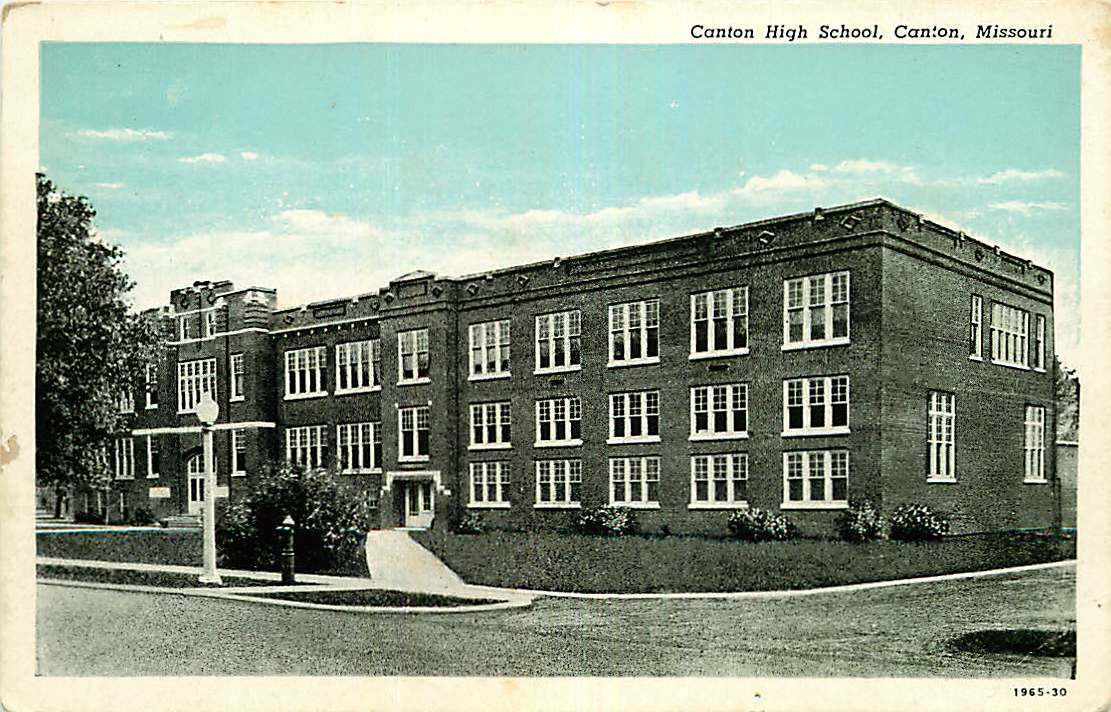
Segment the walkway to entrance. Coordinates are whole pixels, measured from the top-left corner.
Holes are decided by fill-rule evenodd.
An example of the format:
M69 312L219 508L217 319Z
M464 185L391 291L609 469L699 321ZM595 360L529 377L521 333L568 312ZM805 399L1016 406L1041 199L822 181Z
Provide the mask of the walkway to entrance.
M466 593L470 587L434 555L414 541L402 530L372 530L367 533L366 546L366 559L371 578L376 586L400 591L451 594Z

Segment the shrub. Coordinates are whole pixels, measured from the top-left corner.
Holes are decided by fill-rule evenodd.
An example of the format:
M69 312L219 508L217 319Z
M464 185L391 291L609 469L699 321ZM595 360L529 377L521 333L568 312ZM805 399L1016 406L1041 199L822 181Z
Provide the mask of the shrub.
M156 520L152 513L148 508L140 507L129 513L126 521L128 525L139 526L148 526L154 524Z
M636 533L639 528L634 512L627 509L615 507L596 507L581 511L574 521L573 528L578 533L592 535L619 536Z
M253 569L277 569L281 540L277 529L288 514L295 522L295 550L297 570L309 572L335 568L338 563L362 558L359 550L369 518L369 509L365 500L353 492L345 491L338 486L336 475L322 469L311 469L284 464L267 466L251 482L249 490L243 499L229 504L217 522L217 538L223 566Z
M902 504L897 507L891 516L890 527L890 537L895 540L907 542L932 541L940 540L949 531L949 522L945 517L932 511L927 505L919 504Z
M455 531L460 534L477 534L483 532L485 527L482 519L480 515L474 512L466 512L457 525Z
M796 525L784 515L757 508L735 511L729 516L728 527L732 536L749 542L778 541L791 539L798 536L798 530Z
M880 512L870 500L865 500L851 504L849 509L841 512L836 521L836 527L840 538L845 541L857 543L882 539L884 529L884 520Z
M83 511L75 513L74 518L74 522L80 524L104 524L104 516L99 513L91 511Z

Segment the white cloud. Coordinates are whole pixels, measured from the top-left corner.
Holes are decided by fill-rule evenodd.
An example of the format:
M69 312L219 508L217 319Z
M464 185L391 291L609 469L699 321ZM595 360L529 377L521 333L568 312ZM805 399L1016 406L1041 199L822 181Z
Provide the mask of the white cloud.
M1048 169L1036 171L1027 171L1016 169L1006 169L1006 170L994 173L990 176L978 179L977 182L981 184L998 184L1010 182L1029 182L1053 178L1059 178L1065 175L1062 171L1055 169Z
M814 163L809 166L810 170L814 172L821 172L828 171L830 167L826 164L818 163Z
M997 203L993 203L988 206L991 210L996 210L1019 213L1027 216L1037 211L1064 210L1068 208L1067 204L1059 202L1030 202L1013 200Z
M891 173L899 170L899 166L893 163L884 161L873 161L862 159L846 160L839 163L831 169L833 172L854 174L867 173Z
M754 176L748 179L742 187L734 189L733 193L739 195L769 191L811 190L825 187L829 185L829 181L821 177L810 174L801 174L785 169L779 171L770 177Z
M101 189L110 190L116 190L125 186L121 183L107 182L100 182L94 184L94 186Z
M243 160L252 161L256 160L260 157L258 153L251 151L244 151L239 154Z
M165 140L172 138L173 134L169 132L149 130L139 130L128 128L117 128L104 130L82 129L77 132L78 136L115 141L132 141Z
M205 153L199 155L188 157L182 157L178 159L179 162L185 164L212 163L223 163L226 159L224 155L216 153Z
M279 224L283 234L324 236L335 238L365 238L382 236L384 232L369 223L355 220L341 214L330 214L320 210L290 209L278 213L270 219Z

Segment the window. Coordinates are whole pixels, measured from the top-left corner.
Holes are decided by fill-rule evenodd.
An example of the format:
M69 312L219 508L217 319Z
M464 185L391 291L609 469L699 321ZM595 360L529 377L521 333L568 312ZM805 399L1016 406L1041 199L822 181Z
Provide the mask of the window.
M337 424L337 446L340 471L348 474L372 472L380 469L382 460L382 444L379 424L373 422Z
M1046 483L1045 468L1045 408L1041 406L1026 406L1025 415L1025 438L1024 442L1025 482Z
M470 448L475 449L501 449L511 447L511 405L509 401L503 402L474 404L470 405L471 429L471 437Z
M129 437L115 438L114 463L115 478L121 480L129 480L134 478L134 445L133 438Z
M398 333L399 384L428 382L430 376L429 357L429 329L418 329Z
M404 407L399 409L399 460L406 461L414 461L427 460L429 456L429 422L430 406L417 406L415 407Z
M1035 320L1034 369L1041 371L1045 371L1045 354L1046 346L1045 342L1046 320L1043 315L1036 315Z
M541 460L536 462L536 507L577 507L581 506L580 491L582 479L582 460Z
M658 363L659 359L659 298L642 301L609 306L609 366Z
M784 282L784 349L799 348L849 343L849 308L850 300L849 271L791 279Z
M981 296L972 294L971 300L969 358L982 361L982 319L983 301Z
M747 507L748 458L746 453L728 454L699 455L691 457L691 493L690 508L695 509L730 508Z
M230 400L235 401L239 401L244 399L244 355L241 353L230 355Z
M659 458L655 456L641 457L611 458L609 462L610 468L610 505L617 506L647 508L659 508L659 491L660 465Z
M291 399L325 395L326 347L321 346L285 351L285 380L286 388L285 399Z
M784 406L783 435L840 434L849 433L849 376L832 376L784 380Z
M702 440L743 438L747 437L747 384L726 384L711 386L697 386L691 388L691 440Z
M335 348L336 358L336 376L335 393L363 392L377 389L381 386L380 367L380 341L376 339L337 344Z
M134 394L132 388L127 388L120 391L117 397L117 406L120 413L135 413Z
M658 391L645 391L614 394L610 394L610 425L608 442L612 444L634 442L659 442L660 400Z
M177 317L178 325L178 332L179 340L184 341L191 339L197 333L192 327L191 323L193 319L192 315L182 315Z
M581 445L581 421L582 415L581 402L578 397L561 398L538 400L536 404L537 436L535 446L555 445Z
M929 458L928 481L955 481L955 458L954 454L955 432L955 394L934 391L929 393L928 426L928 436Z
M509 464L505 462L475 462L470 464L470 498L469 507L506 508L510 507L509 498Z
M1027 342L1029 327L1029 314L1025 311L995 301L992 305L990 329L992 363L1025 368L1028 364L1028 351Z
M146 439L147 461L147 477L152 479L160 477L160 471L159 442L156 436L148 435Z
M783 454L784 472L784 500L781 507L785 509L826 508L844 508L848 506L848 490L849 458L847 450L787 451Z
M286 459L292 464L300 465L309 468L320 468L328 466L327 457L326 425L313 426L293 427L286 429Z
M216 362L214 358L178 363L178 413L192 413L204 392L210 393L213 399L217 399L216 384Z
M736 287L691 295L691 358L741 354L748 353L748 287Z
M473 324L469 326L470 362L470 377L474 380L485 378L508 377L510 373L510 319Z
M233 429L231 432L231 475L238 476L246 475L246 431L243 429Z
M547 372L581 369L581 344L580 339L581 319L580 310L578 310L536 316L536 373Z
M204 334L205 338L211 337L215 335L217 331L217 311L214 309L203 312Z
M157 366L151 364L147 364L145 372L145 407L148 409L157 409L158 405L158 389Z

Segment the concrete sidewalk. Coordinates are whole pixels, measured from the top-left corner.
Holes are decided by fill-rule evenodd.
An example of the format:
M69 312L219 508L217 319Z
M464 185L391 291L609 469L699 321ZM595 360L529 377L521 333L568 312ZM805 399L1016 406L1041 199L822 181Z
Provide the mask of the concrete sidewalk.
M409 592L463 595L473 595L468 585L433 554L417 543L404 530L371 530L367 535L365 548L367 564L371 579L376 587Z

